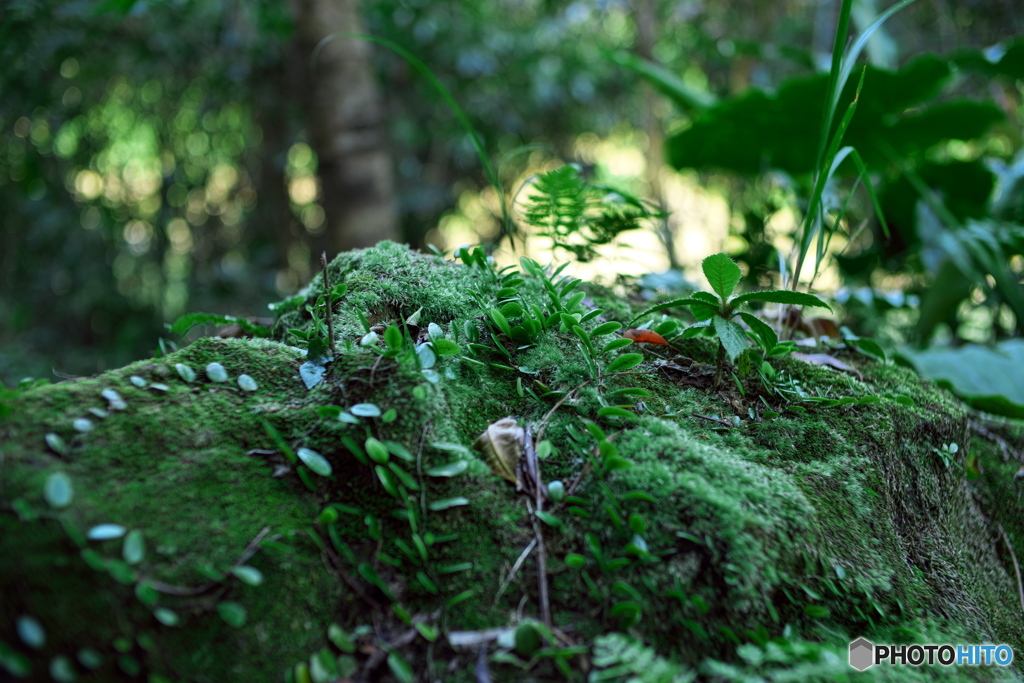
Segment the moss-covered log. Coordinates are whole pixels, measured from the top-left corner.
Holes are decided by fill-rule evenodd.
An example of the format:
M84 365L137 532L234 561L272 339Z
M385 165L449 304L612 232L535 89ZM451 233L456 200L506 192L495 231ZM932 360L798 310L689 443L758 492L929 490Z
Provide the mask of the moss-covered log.
M150 681L333 680L334 674L416 680L476 680L475 667L487 666L493 679L666 680L832 679L848 673L847 643L862 636L876 643L1005 643L1022 652L1024 621L1012 547L1024 558L1024 527L1013 477L1022 430L1003 424L1007 444L980 429L947 393L896 366L845 356L864 378L784 357L772 362L807 394L873 400L793 411L766 390L756 373L720 394L703 388L716 350L708 339L689 340L678 352L642 350L644 361L622 374L607 372L618 351L599 352L614 334L583 341L556 316L542 279L528 274L504 280L483 264L468 267L387 244L341 255L331 265L331 282L348 286L333 308L337 353L322 373L295 343L312 333L319 276L302 297L283 306L271 340L202 338L173 353L90 378L8 392L1 428L0 533L0 669L36 680L104 680L131 675ZM493 472L471 445L489 424L512 415L536 438L543 423L539 480L561 482L569 497L544 501L547 514L532 519L532 499ZM879 680L1016 679L1015 667L874 667L864 675ZM635 314L628 300L598 286L582 285L585 330ZM542 536L552 629L541 620L537 534ZM540 332L523 342L525 323L534 307L543 319ZM213 381L205 369L212 362L227 369L228 381ZM238 386L242 373L256 381L255 392ZM982 474L968 481L968 457ZM179 363L197 374L186 382Z

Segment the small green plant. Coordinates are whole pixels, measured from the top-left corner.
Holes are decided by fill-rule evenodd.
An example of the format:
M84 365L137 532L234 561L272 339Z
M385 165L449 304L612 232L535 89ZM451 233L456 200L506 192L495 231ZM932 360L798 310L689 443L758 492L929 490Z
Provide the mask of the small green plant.
M682 333L685 338L695 336L706 329L712 329L719 342L714 387L718 388L721 384L726 357L732 362L745 350L747 333L734 318L738 317L750 327L750 335L769 356L790 351L785 341L780 345L777 335L771 326L747 311L737 310L742 306L755 301L791 305L814 306L832 309L815 295L787 290L766 290L731 296L742 275L740 269L724 252L705 257L701 267L715 293L695 292L689 297L662 303L643 311L629 323L629 328L648 314L674 307L689 307L697 322Z

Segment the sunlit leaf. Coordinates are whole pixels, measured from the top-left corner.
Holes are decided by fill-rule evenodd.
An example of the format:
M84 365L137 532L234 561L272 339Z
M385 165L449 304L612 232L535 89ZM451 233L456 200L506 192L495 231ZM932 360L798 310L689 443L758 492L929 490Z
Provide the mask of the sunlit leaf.
M44 497L48 504L55 508L61 508L65 507L71 503L74 494L73 487L70 477L63 472L54 472L47 479L44 485Z
M460 506L464 506L469 504L469 500L463 497L455 497L433 501L428 504L429 509L436 511L444 510L450 508Z
M142 530L134 529L125 536L122 549L122 555L126 563L133 565L139 563L144 559L145 553L145 543Z
M702 269L711 286L724 302L732 294L742 275L740 268L724 252L707 256L702 262Z
M301 461L315 473L321 476L329 476L332 472L332 467L329 461L319 453L309 448L302 447L296 450L296 454Z
M88 540L107 540L119 538L125 535L126 531L125 527L115 524L107 524L94 525L87 533Z
M234 567L230 570L235 576L248 585L253 586L259 586L263 581L263 574L257 569L246 564L241 566Z

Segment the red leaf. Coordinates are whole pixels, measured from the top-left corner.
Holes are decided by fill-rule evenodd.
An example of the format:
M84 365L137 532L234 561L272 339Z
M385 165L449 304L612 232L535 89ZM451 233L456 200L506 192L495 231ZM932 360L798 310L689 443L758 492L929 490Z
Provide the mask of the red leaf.
M643 343L660 345L671 346L663 337L654 331L648 330L631 329L623 332L623 337L631 339L636 343Z

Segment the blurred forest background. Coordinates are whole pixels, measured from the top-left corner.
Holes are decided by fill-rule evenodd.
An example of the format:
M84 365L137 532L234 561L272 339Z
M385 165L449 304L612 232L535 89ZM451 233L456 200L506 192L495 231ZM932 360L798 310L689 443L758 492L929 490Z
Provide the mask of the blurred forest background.
M87 375L153 354L170 321L187 311L267 316L267 304L294 293L313 274L318 256L388 238L450 251L464 243L491 242L505 255L497 193L490 187L469 136L429 82L397 54L366 41L336 37L312 58L317 42L330 33L363 31L394 41L420 58L451 91L476 127L510 197L531 174L574 162L590 175L663 205L672 216L607 248L612 260L581 274L639 282L649 296L682 289L702 258L723 248L739 261L752 286L779 281L779 255L788 256L813 160L821 103L801 98L801 88L827 69L839 3L834 0L503 0L497 1L349 0L6 0L0 3L0 323L0 379L11 386L24 376ZM892 234L886 238L865 193L851 180L832 189L843 224L815 286L836 293L845 323L888 344L989 342L1020 334L1024 254L1024 106L1024 6L1017 0L920 0L890 20L868 48L871 71L853 128ZM886 4L865 0L855 3L855 30L863 29ZM657 64L661 89L637 72Z

